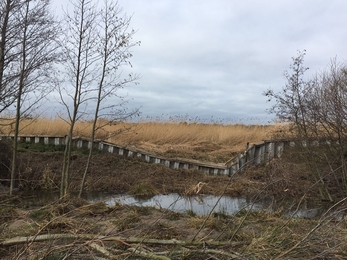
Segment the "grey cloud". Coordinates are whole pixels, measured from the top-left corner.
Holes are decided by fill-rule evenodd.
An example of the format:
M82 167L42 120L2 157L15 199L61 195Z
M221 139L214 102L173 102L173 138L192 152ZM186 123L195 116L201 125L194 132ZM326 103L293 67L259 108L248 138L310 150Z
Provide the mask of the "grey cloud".
M135 39L142 42L141 46L133 49L132 69L124 68L125 75L129 71L141 74L140 84L124 89L131 100L129 107L141 106L142 115L158 116L164 113L174 115L189 113L192 117L199 116L221 118L236 118L247 121L254 116L260 122L266 122L271 118L265 110L271 106L261 94L269 88L279 91L285 83L283 72L289 69L291 58L296 55L297 50L307 49L306 66L310 67L309 75L315 74L317 70L324 69L332 58L345 59L345 44L347 40L347 31L345 27L347 4L346 0L297 0L289 1L267 0L262 1L250 0L239 1L233 0L188 0L167 0L163 1L153 0L118 0L126 13L132 15L132 27L136 30Z

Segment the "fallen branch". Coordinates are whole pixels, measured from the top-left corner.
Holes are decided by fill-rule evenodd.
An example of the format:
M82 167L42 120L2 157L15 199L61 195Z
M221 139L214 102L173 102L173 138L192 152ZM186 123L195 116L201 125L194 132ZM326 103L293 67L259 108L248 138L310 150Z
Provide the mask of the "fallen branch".
M36 242L40 242L49 240L64 239L77 239L81 238L86 239L93 239L96 237L95 236L87 234L76 235L70 234L44 234L46 235L42 235L23 237L17 237L9 239L4 240L0 242L0 246L9 246L21 244Z
M230 259L244 259L240 254L234 253L228 253L223 251L211 249L198 249L200 250L192 249L185 249L183 250L175 250L171 252L170 251L158 252L155 254L160 255L166 255L170 254L175 255L183 255L186 253L199 253L216 255L220 255L227 256L229 260Z
M119 237L106 237L101 240L106 241L117 241L119 240L128 243L139 243L150 244L171 245L193 246L198 246L207 244L215 246L238 246L240 245L249 244L249 242L241 241L237 242L223 241L203 241L179 240L173 239L169 240L153 239L142 238L136 237L123 238Z
M106 249L104 247L97 245L99 244L94 243L90 243L89 246L94 249L98 251L104 255L104 256L109 257L106 259L116 259L116 256L111 253Z
M130 251L134 254L144 257L149 258L147 259L164 260L171 260L171 259L165 256L160 256L155 254L151 252L149 252L141 248L128 248L128 251Z
M77 235L71 234L44 234L46 235L41 235L25 237L17 237L0 241L0 246L8 246L38 242L49 241L53 241L61 239L68 240L74 240L81 242L80 240L89 240L86 244L90 247L99 252L109 259L117 259L117 256L112 253L105 248L96 243L97 241L102 243L113 241L129 246L127 250L132 254L147 258L147 259L162 260L169 260L171 259L165 255L174 254L181 254L189 252L192 253L201 253L226 256L230 259L242 259L242 256L236 253L226 252L219 250L205 248L207 246L237 246L247 244L249 242L211 241L196 241L186 240L188 241L172 239L170 240L153 239L133 237L126 238L118 236L97 236L90 234L81 234ZM182 246L182 250L178 250L162 252L152 252L140 247L131 247L131 244L150 244ZM187 249L186 246L195 246L195 248ZM199 246L203 246L204 249L195 249Z
M131 237L127 238L116 236L98 236L90 234L81 234L77 235L71 234L48 234L44 235L33 236L23 237L17 237L0 241L0 246L9 246L28 243L36 242L40 242L49 240L66 239L84 239L106 241L117 241L123 243L137 243L154 244L169 245L196 246L208 244L214 246L237 246L242 245L249 244L249 242L241 241L236 242L224 241L188 241L172 239L171 240L149 239L145 238Z

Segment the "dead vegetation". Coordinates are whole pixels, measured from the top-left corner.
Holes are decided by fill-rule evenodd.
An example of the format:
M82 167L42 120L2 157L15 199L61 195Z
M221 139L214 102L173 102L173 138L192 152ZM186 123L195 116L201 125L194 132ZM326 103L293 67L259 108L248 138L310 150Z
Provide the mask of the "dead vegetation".
M159 208L122 205L117 203L109 208L102 201L91 205L80 199L67 198L49 203L23 204L21 196L8 198L4 194L1 199L0 254L1 259L25 258L44 259L59 259L63 258L78 259L93 259L98 257L102 259L309 259L344 259L346 250L347 224L343 214L347 208L346 202L343 198L318 219L293 218L284 214L284 206L281 202L291 197L295 206L304 203L308 198L318 198L318 192L306 174L305 164L299 165L293 153L286 154L281 158L260 166L250 168L241 174L230 177L209 176L195 171L173 170L160 165L149 164L135 159L126 159L107 153L95 153L87 184L87 191L111 191L115 193L130 193L141 196L153 195L157 193L204 194L247 196L255 201L264 198L273 198L274 213L263 211L254 212L243 209L233 216L222 212L215 212L205 216L197 216L193 211L182 214ZM28 147L21 150L20 161L23 165L21 175L20 188L26 190L30 188L59 190L61 151L44 152L32 151ZM77 190L79 184L86 155L77 150L72 167L73 171L71 187L71 191Z
M158 193L165 194L169 193L190 194L194 193L205 194L218 194L225 183L229 182L230 178L226 176L210 176L195 170L174 170L158 164L149 164L143 161L132 158L127 158L119 157L113 154L103 153L98 153L94 155L90 170L89 176L86 181L86 192L96 191L103 192L124 193L128 192L135 195L142 196L154 195ZM61 170L61 164L62 156L61 152L40 152L24 151L20 153L20 175L17 181L19 190L57 190L59 186ZM72 165L72 179L70 187L70 191L77 191L82 177L86 155L76 152ZM240 179L226 192L230 195L242 195L247 183ZM251 188L246 191L250 192Z
M329 211L319 219L297 219L284 216L279 212L269 213L264 211L252 212L242 210L233 216L220 212L211 215L209 219L204 216L196 216L171 212L167 210L148 207L129 206L116 204L111 208L100 202L91 205L79 199L66 199L31 209L26 209L24 204L18 204L11 217L2 220L0 227L0 258L5 259L59 259L63 258L74 259L195 259L340 259L346 258L346 230L347 224L345 220L337 222L337 215ZM5 204L11 204L10 198ZM199 230L204 222L203 230Z
M309 165L304 163L294 151L287 150L283 157L262 165L249 168L240 174L231 177L211 176L196 171L173 170L161 165L151 164L132 158L124 158L108 153L95 152L86 183L86 192L101 191L116 193L129 193L139 196L152 196L156 194L178 193L186 195L205 194L244 196L254 201L265 198L273 198L273 212L262 211L254 212L243 209L233 216L222 212L214 212L206 216L197 216L193 211L182 214L159 208L129 206L117 204L109 208L103 203L89 204L82 200L67 198L48 203L23 205L19 196L10 198L4 195L1 197L0 224L0 258L5 259L139 259L343 259L347 257L346 252L347 223L344 216L347 206L345 201L333 185L327 186L337 202L318 219L293 218L284 214L285 200L292 197L294 208L309 199L319 198L319 190L310 176ZM61 169L62 148L26 144L20 148L19 161L18 192L30 189L55 191L59 189ZM70 192L78 191L86 159L86 150L75 150L73 156ZM193 148L195 153L211 153L220 151L222 145L207 142ZM325 175L325 183L333 183L334 175Z
M176 193L189 195L196 194L213 194L218 195L222 193L225 186L231 179L226 176L212 176L193 170L174 170L158 164L151 164L135 158L125 158L112 154L95 151L86 182L86 192L96 191L100 192L129 193L140 196L152 196L159 193L161 194ZM318 198L319 190L315 181L310 174L310 165L303 163L298 163L299 159L295 152L287 149L283 158L276 159L268 163L250 168L232 177L232 184L227 187L224 194L232 196L251 196L260 193L265 197L274 197L278 200L285 198L299 198L304 195L308 198ZM62 153L56 146L52 151L41 150L41 146L26 144L20 149L17 182L17 190L58 190L61 179L61 167ZM72 169L70 191L75 193L79 187L87 154L82 150L75 150L73 154L74 158L71 165ZM336 177L327 169L325 179L329 191L336 200L344 196L337 187L333 185ZM4 181L2 185L6 186L8 182Z

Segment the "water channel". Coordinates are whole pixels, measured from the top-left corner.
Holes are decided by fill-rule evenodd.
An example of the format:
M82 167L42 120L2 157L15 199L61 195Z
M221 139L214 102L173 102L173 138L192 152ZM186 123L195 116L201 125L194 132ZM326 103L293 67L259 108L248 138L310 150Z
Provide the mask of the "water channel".
M174 193L165 195L161 194L146 199L124 194L89 193L87 193L82 197L89 202L96 202L103 201L107 206L112 206L118 203L126 205L147 206L171 210L176 212L183 213L191 211L198 215L205 215L212 211L214 212L228 214L236 214L242 210L275 212L280 209L284 215L296 218L320 218L327 210L330 205L324 204L319 205L309 201L305 201L297 208L297 204L289 200L283 201L279 204L274 203L271 199L254 200L243 197L232 197L226 196L220 197L211 195L183 196ZM36 191L37 192L22 194L20 201L25 202L28 207L34 207L51 203L59 198L59 194L50 192ZM347 215L347 206L343 207L339 207L339 211L335 208L328 214L340 218Z
M215 212L229 214L236 214L242 210L260 211L263 210L270 212L277 210L274 205L272 199L264 199L253 203L252 200L242 197L232 197L224 196L220 198L212 195L190 196L182 196L178 194L170 194L164 195L160 194L148 199L138 198L130 195L120 194L113 195L97 194L90 194L85 197L90 202L104 201L109 206L119 203L128 205L145 206L150 206L167 209L177 212L184 213L188 211L192 211L198 215L206 215L212 210ZM298 209L295 204L287 201L286 206L283 212L285 215L297 218L316 218L321 216L326 211L327 205L315 206L307 202L303 203Z

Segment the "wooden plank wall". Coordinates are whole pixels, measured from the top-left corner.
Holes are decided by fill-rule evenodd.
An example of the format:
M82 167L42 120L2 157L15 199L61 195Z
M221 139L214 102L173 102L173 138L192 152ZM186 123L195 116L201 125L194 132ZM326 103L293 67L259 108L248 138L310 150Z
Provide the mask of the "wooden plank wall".
M97 140L93 143L93 147L102 151L116 154L120 156L139 158L149 163L162 164L173 169L195 169L211 175L230 175L241 172L248 166L260 164L267 162L282 155L285 145L291 141L283 141L279 140L275 141L263 141L263 142L251 145L247 145L245 152L240 154L224 163L214 164L216 163L208 163L194 160L177 158L165 158L142 151L121 146L101 140ZM65 145L66 141L66 137L62 136L58 136L54 137L50 136L20 136L18 138L20 142L36 143L60 145ZM73 146L77 148L90 148L92 144L89 140L77 137L73 139ZM13 139L13 136L0 136L0 139Z

